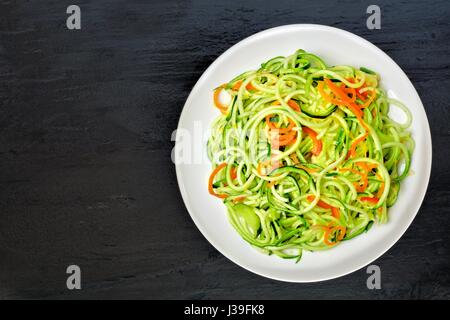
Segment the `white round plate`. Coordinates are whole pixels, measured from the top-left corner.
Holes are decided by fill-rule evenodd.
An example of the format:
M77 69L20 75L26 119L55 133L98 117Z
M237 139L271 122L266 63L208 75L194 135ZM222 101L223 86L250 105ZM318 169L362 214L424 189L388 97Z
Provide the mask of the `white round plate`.
M373 44L354 34L335 28L318 25L301 24L277 27L258 33L243 40L226 51L206 70L194 87L185 104L179 121L178 132L190 133L190 137L194 147L190 163L183 163L179 154L184 152L186 136L181 143L178 136L174 152L178 182L185 205L198 228L209 242L226 257L242 267L262 276L283 281L296 282L310 282L326 280L342 276L359 269L377 259L399 240L413 220L419 209L425 195L430 175L432 151L430 130L425 111L417 92L408 78L398 65L387 55ZM210 196L207 187L208 177L212 168L206 157L206 139L204 131L219 114L218 110L213 107L212 90L245 71L259 68L261 63L273 57L291 54L300 48L320 56L329 65L346 64L358 67L363 66L376 71L380 74L382 87L387 90L390 96L397 98L406 104L413 114L412 131L416 146L413 156L411 170L412 174L403 181L397 203L389 210L389 222L383 225L376 224L370 231L327 251L319 252L305 252L299 263L260 253L243 240L228 222L226 215L226 208L220 199Z

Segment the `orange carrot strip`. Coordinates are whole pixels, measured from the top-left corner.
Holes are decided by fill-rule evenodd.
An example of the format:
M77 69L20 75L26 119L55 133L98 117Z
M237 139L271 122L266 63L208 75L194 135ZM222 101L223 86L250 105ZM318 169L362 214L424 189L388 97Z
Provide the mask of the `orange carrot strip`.
M327 209L332 209L333 207L325 202L321 200L319 200L317 204L320 208ZM307 195L307 199L309 202L313 202L315 198L315 196L313 195L309 195L308 197Z
M317 139L317 133L313 130L307 127L303 127L302 130L304 132L310 136L313 141L313 148L311 151L312 154L317 156L318 155L321 153L322 149L322 144L321 140Z
M328 102L334 104L341 104L340 100L334 99L324 91L324 82L322 81L318 83L318 90L323 99Z
M245 196L241 196L237 197L234 199L233 200L234 203L241 202L247 197Z
M368 202L374 205L378 203L379 202L379 198L377 197L361 197L360 200L366 202Z
M359 143L360 143L365 140L368 136L368 135L367 131L366 133L354 141L351 146L349 150L347 155L347 159L355 157L356 153L356 149Z
M300 112L301 112L300 106L293 100L291 100L293 99L289 100L287 104L294 110Z
M341 99L345 106L347 106L355 115L360 123L366 131L364 135L353 142L348 153L347 158L351 158L355 156L356 150L357 145L363 141L367 138L369 129L362 118L363 114L361 109L356 103L352 102L348 95L344 92L329 79L325 79L325 81L328 86L335 95Z
M324 235L324 242L326 245L331 246L335 245L337 243L334 243L329 240L332 230L332 228L326 228Z
M215 193L213 186L215 175L216 177L217 173L227 166L227 163L222 163L214 169L209 178L208 189L209 193L214 196L221 198L226 198L229 196L225 194L219 194Z
M344 237L346 232L346 228L342 226L337 226L333 228L339 231L340 231L338 237L338 241L341 241Z
M226 113L228 108L229 107L225 105L220 102L219 96L222 90L224 89L225 85L223 85L219 87L214 91L213 100L214 100L214 104L222 113Z
M243 82L242 80L239 80L233 85L232 90L236 91L239 90ZM251 83L251 82L247 84L246 87L247 90L257 90Z
M272 144L279 146L285 146L290 144L294 141L296 140L296 133L297 132L293 131L288 134L280 135L277 136L272 139Z
M246 89L249 90L257 90L252 84L251 82L247 84Z
M358 119L362 117L362 112L358 106L353 102L352 101L345 92L344 92L330 80L325 78L325 82L333 93L342 101L341 105L344 105L348 107L355 115L355 116L359 117Z
M242 80L239 80L233 85L232 90L236 91L240 89L240 87L242 84Z
M354 174L360 175L361 177L362 184L357 182L354 182L354 186L355 186L357 192L364 192L367 187L368 183L368 178L366 174L355 169L347 168L342 168L338 170L343 172L348 171L352 172Z
M362 110L363 109L367 107L370 106L371 102L372 103L376 96L376 92L374 91L373 91L371 96L365 101L364 105L361 106Z
M340 212L339 208L335 207L333 207L331 208L332 212L332 216L336 218L337 219L341 218L340 217Z
M385 185L384 181L382 184L381 182L381 184L378 191L376 195L378 198L381 197L384 191Z
M236 169L235 167L232 167L230 173L231 179L233 180L237 178L237 174Z
M332 228L327 228L327 230L325 232L324 239L324 243L329 246L331 246L335 245L344 238L346 232L346 228L342 226L336 226ZM337 242L331 242L330 239L331 234L335 231L339 231L338 235L337 236Z
M267 125L268 125L270 129L275 130L279 133L285 133L291 131L295 125L295 123L291 120L289 118L289 123L288 127L284 128L279 128L275 126L274 122L271 121L271 117L272 119L273 115L268 115L265 117L265 121Z

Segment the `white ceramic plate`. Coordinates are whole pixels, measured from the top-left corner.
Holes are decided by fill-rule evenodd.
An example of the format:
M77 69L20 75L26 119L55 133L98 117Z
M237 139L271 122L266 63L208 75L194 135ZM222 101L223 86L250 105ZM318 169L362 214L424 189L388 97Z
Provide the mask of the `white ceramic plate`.
M425 111L418 95L409 79L397 64L387 55L373 44L351 33L331 27L316 25L287 25L263 31L243 40L226 51L204 72L187 99L180 118L178 128L189 132L196 149L193 155L197 164L176 163L176 171L179 185L184 202L193 220L206 239L225 256L237 264L255 273L266 277L289 282L312 282L335 278L359 269L375 260L396 243L410 225L419 209L425 195L430 175L432 154L430 130ZM384 225L375 225L370 231L327 251L321 252L304 252L302 259L297 265L293 261L265 255L255 250L238 235L227 220L225 207L220 199L210 196L207 189L207 181L212 167L206 159L206 138L202 136L200 127L209 128L211 121L219 115L218 110L213 107L212 94L214 88L228 81L244 71L258 68L261 63L275 56L291 54L300 48L318 55L330 65L337 64L348 64L356 67L364 66L379 72L382 80L381 84L390 95L403 101L410 109L413 115L412 131L416 146L413 156L411 169L413 174L403 181L397 203L389 210L390 221ZM175 148L175 161L180 160L181 142L177 140Z

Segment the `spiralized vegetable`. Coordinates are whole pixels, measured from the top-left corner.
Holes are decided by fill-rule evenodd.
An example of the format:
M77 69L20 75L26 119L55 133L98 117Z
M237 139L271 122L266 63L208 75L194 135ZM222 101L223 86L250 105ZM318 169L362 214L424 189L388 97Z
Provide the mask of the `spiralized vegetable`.
M388 220L388 208L395 203L400 187L400 182L408 176L414 144L408 129L413 119L409 111L401 102L389 98L379 86L379 77L375 72L362 67L358 70L351 66L328 66L316 55L300 50L287 57L276 57L262 64L259 70L245 72L214 91L214 103L222 114L213 122L207 148L214 169L209 180L209 190L212 195L222 198L227 208L229 221L244 240L268 254L300 260L303 250L315 251L333 248L341 242L355 237L368 230L376 222L385 224ZM390 107L398 107L405 115L406 121L398 124L388 116ZM221 103L224 90L232 98L228 104Z

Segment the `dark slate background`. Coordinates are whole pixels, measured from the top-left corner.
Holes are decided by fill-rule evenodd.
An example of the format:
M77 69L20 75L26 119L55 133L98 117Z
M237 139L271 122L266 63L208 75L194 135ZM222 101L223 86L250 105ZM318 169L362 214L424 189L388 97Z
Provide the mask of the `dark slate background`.
M298 299L322 298L369 299L392 298L450 298L450 151L450 77L450 1L375 1L382 8L382 29L371 31L366 28L366 8L372 2L347 0L337 1L210 1L124 1L10 1L0 0L0 298L89 298ZM179 194L174 167L170 160L171 134L175 128L184 102L199 76L224 50L251 34L271 27L295 23L314 23L334 26L350 31L371 41L392 57L408 74L420 95L427 111L433 138L433 170L427 196L415 221L399 242L376 262L382 269L382 290L367 290L365 268L335 280L312 284L291 284L265 279L244 270L226 259L207 242L193 224ZM65 25L67 5L79 4L82 10L82 31L68 31ZM82 267L82 291L66 290L66 266L76 264Z

